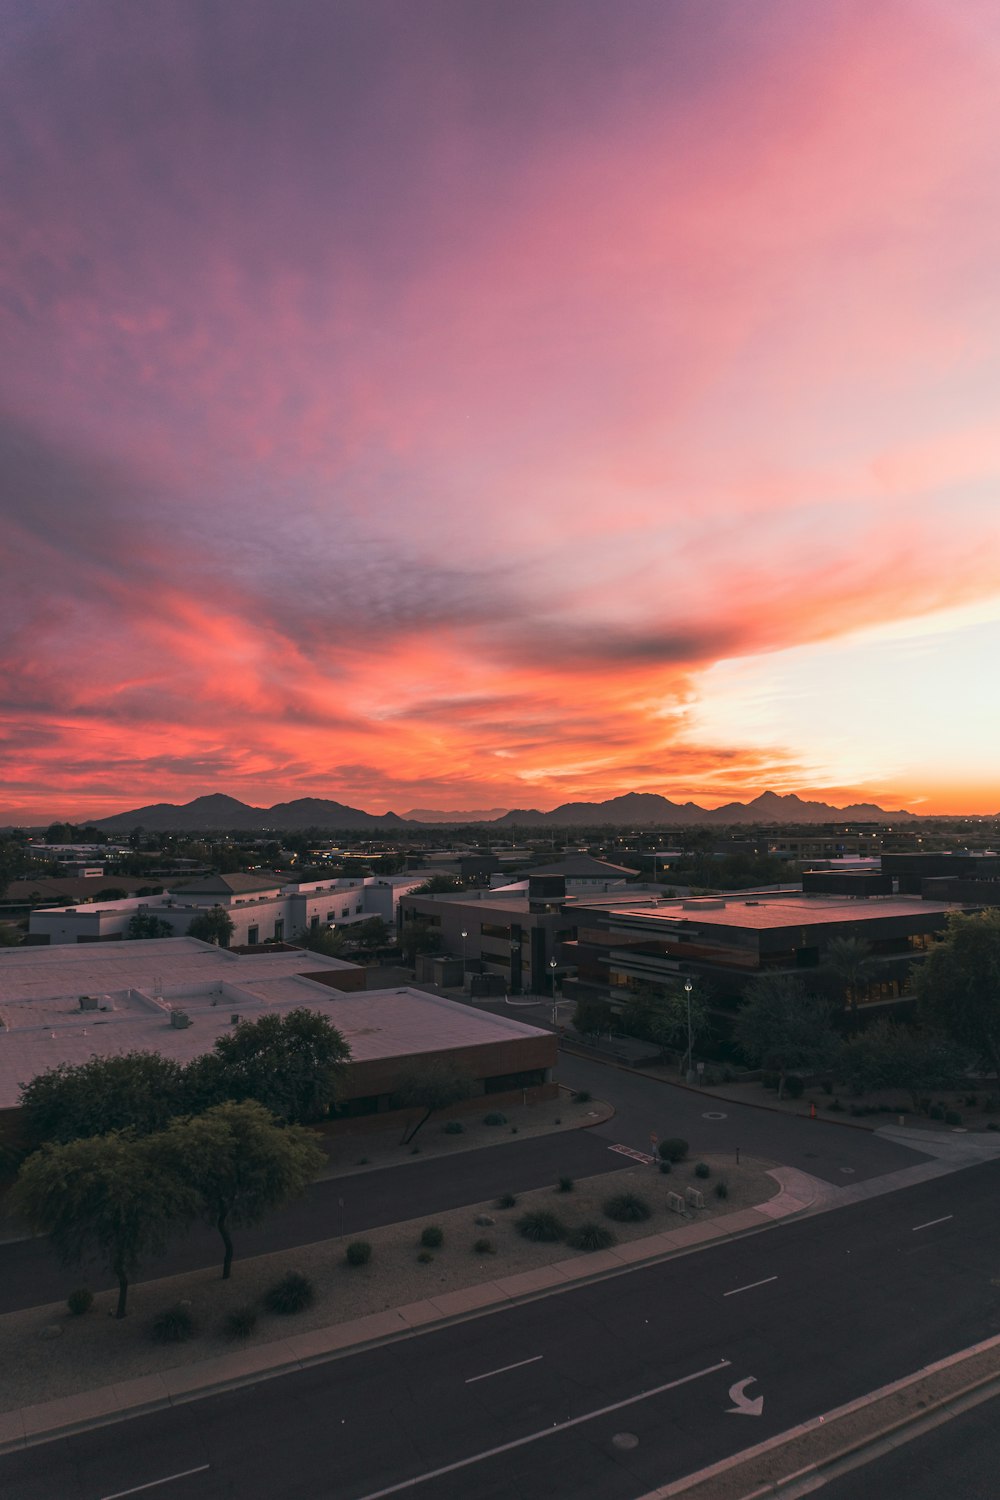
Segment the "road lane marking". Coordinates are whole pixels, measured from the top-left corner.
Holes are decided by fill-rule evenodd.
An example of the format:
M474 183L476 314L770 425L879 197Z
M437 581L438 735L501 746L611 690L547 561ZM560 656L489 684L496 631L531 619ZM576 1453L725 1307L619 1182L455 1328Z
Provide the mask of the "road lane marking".
M150 1481L132 1488L102 1497L102 1500L123 1500L123 1497L129 1496L208 1470L211 1465L205 1464L198 1467L176 1473L161 1479Z
M472 1377L465 1379L466 1384L474 1383L542 1360L545 1356L539 1355Z
M728 1291L723 1294L726 1297L770 1283L777 1280L779 1276L775 1275L759 1281Z
M954 1215L950 1214L921 1224L911 1228L911 1232L916 1232L919 1230L934 1226L952 1219Z
M608 1148L610 1151L622 1154L636 1161L647 1165L653 1163L655 1159L652 1155L635 1149L623 1144L614 1144Z
M427 1482L576 1427L592 1420L615 1412L730 1367L731 1361L724 1359L714 1365L609 1405L487 1450L360 1497L360 1500L381 1500Z

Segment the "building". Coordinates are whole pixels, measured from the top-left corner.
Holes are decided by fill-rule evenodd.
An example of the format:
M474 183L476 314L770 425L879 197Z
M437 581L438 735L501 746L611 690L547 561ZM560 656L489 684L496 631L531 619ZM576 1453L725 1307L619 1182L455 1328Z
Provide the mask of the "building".
M116 941L125 938L131 919L141 912L168 924L176 935L186 935L192 919L218 906L226 911L235 927L229 942L233 946L254 946L268 942L282 942L321 925L350 926L378 916L391 925L395 920L400 896L422 882L413 876L343 877L307 882L283 882L279 876L236 873L198 876L179 880L165 894L34 911L30 918L28 943L51 945Z
M951 851L929 851L925 852L887 853L882 855L882 871L893 879L895 889L902 894L921 894L923 883L926 879L959 878L965 880L992 880L1000 877L1000 855L992 852Z
M871 950L871 972L861 1004L886 1005L907 995L909 970L946 926L949 912L962 909L953 905L891 895L864 899L839 894L786 892L733 894L651 902L577 902L572 912L573 936L562 943L561 958L576 969L575 977L566 981L566 994L624 1000L643 984L661 984L688 977L704 980L722 1006L738 1001L750 979L763 973L796 975L808 981L810 973L822 968L830 940L845 937L862 938Z
M409 988L364 992L364 971L343 961L301 950L262 950L240 955L188 937L109 945L100 949L67 945L0 951L0 1118L13 1125L21 1084L54 1066L137 1050L153 1051L185 1063L211 1049L216 1038L243 1020L305 1007L324 1015L347 1039L353 1056L345 1071L343 1114L352 1116L386 1113L401 1074L416 1064L444 1060L474 1080L476 1096L550 1097L558 1044L552 1033Z

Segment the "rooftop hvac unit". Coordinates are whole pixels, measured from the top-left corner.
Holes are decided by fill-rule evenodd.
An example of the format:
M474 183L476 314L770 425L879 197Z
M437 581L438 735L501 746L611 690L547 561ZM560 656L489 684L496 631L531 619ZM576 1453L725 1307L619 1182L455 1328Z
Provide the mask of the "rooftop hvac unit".
M240 1013L231 1013L230 1021L233 1026L240 1024Z
M171 1013L171 1026L175 1029L184 1029L192 1024L190 1018L184 1010L173 1010Z

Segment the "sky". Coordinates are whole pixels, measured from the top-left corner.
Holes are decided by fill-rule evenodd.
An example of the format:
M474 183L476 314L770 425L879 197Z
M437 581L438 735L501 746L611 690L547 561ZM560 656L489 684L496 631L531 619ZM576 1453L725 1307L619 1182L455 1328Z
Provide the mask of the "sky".
M20 820L86 816L221 791L257 805L314 795L369 809L549 807L637 790L714 805L766 789L931 813L995 812L1000 805L1000 11L984 0L283 0L6 0L0 56L0 475L0 814Z

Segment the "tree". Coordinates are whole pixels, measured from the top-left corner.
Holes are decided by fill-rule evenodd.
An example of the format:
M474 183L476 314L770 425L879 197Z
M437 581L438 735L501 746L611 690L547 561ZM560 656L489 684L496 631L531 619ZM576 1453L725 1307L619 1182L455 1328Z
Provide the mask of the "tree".
M843 1046L833 1026L828 1002L819 997L807 994L800 980L794 976L764 974L754 979L748 985L734 1024L734 1039L750 1064L779 1074L778 1097L782 1096L788 1072L799 1069L813 1071L834 1066Z
M421 1108L425 1112L409 1133L404 1132L403 1144L408 1144L436 1111L467 1099L473 1091L473 1080L442 1061L432 1061L403 1074L399 1079L394 1095L396 1106L402 1108Z
M280 1119L289 1123L308 1124L326 1116L336 1099L343 1063L350 1058L350 1048L338 1030L324 1017L310 1010L298 1008L282 1015L270 1014L237 1025L233 1030L217 1038L213 1051L215 1076L228 1098L239 1101L250 1099L258 1101ZM202 1064L201 1084L212 1078L213 1065Z
M405 960L410 967L415 966L416 956L421 953L438 952L441 946L441 935L425 918L414 917L403 921L400 941Z
M178 1063L155 1053L136 1051L107 1057L93 1057L86 1063L74 1065L64 1063L41 1074L20 1089L20 1104L23 1134L32 1146L50 1142L65 1142L128 1129L141 1136L163 1129L183 1106L182 1080L184 1071Z
M113 1272L119 1288L116 1318L125 1317L129 1281L146 1255L163 1251L171 1227L196 1211L196 1198L175 1170L153 1157L147 1139L138 1140L126 1133L114 1132L98 1137L44 1146L24 1161L8 1199L10 1209L36 1233L47 1235L62 1262L75 1265L90 1253L97 1252Z
M167 1171L173 1163L183 1163L184 1180L196 1197L198 1216L219 1232L224 1248L222 1279L229 1279L233 1257L232 1228L252 1228L274 1211L301 1194L326 1164L326 1157L309 1131L297 1126L281 1127L261 1104L248 1100L241 1103L225 1102L197 1116L178 1119L165 1131L150 1139L150 1149L155 1162Z
M691 1053L697 1040L705 1038L711 1032L711 1015L704 996L695 985L689 995L680 984L661 988L659 994L651 997L650 1038L664 1051L669 1048L682 1049L681 1071L689 1070L692 1065Z
M970 1049L1000 1078L1000 909L992 908L976 914L951 914L945 936L934 946L916 972L915 986L921 1020L947 1033L956 1042Z
M328 957L340 958L344 956L347 946L346 935L343 928L334 928L327 924L319 924L315 926L311 925L297 935L296 942L310 951L318 952Z
M187 930L187 935L224 947L228 945L236 926L224 907L216 905L209 910L192 918Z
M615 1020L615 1013L611 1005L605 1001L594 999L582 999L577 1001L572 1018L573 1027L581 1035L599 1037L602 1032L610 1032Z
M455 876L444 874L434 874L421 884L408 893L412 895L445 894L460 892L463 888L461 881Z
M857 1029L859 994L870 973L872 964L872 951L870 945L862 938L850 936L832 938L827 945L824 954L824 966L838 982L843 992L845 1004L850 1014L852 1027Z
M352 931L352 940L366 952L375 953L388 946L392 941L392 934L384 919L379 916L375 916L357 925Z
M144 940L155 939L173 936L173 928L168 921L149 912L138 911L130 919L126 932L126 939L131 940Z
M919 1110L931 1091L959 1086L969 1063L969 1055L942 1033L914 1030L883 1017L848 1042L844 1055L844 1073L858 1093L881 1088L902 1088L909 1094L913 1110Z

